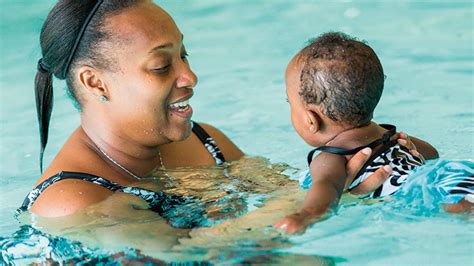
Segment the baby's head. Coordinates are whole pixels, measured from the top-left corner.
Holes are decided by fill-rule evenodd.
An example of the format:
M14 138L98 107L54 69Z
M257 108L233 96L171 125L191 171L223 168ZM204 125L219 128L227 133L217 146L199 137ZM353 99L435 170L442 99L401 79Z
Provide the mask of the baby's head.
M288 98L291 106L291 114L293 125L301 137L311 145L316 146L324 144L325 134L333 134L339 130L358 127L368 124L372 118L374 110L380 99L384 84L384 76L381 64L376 54L370 47L354 38L339 32L328 32L314 39L293 58L286 69L286 86Z

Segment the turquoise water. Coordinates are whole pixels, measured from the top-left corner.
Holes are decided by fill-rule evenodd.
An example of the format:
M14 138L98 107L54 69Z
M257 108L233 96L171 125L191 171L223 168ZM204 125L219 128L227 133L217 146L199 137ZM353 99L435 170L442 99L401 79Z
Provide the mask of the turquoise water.
M375 114L376 122L392 123L410 134L427 140L437 148L441 157L450 161L474 159L474 119L473 110L474 92L473 5L471 1L277 1L184 1L158 1L174 18L184 34L191 65L200 79L191 103L195 110L194 120L211 123L223 131L248 154L265 156L273 162L285 162L297 168L305 168L305 154L309 149L292 130L289 118L289 109L285 101L283 73L288 61L304 44L306 40L328 30L340 30L367 40L380 57L387 77L385 90ZM295 254L314 254L337 258L336 262L343 264L472 264L474 260L474 231L472 220L463 216L447 215L435 208L425 208L426 202L419 203L410 193L407 199L392 203L344 206L337 216L316 225L305 235L293 238L295 246L283 251ZM40 56L38 38L41 24L54 1L1 0L0 19L0 137L0 203L0 236L8 236L20 227L13 217L13 213L33 185L39 173L37 159L39 144L33 93L33 82L37 60ZM64 83L57 83L49 145L44 164L49 162L67 137L79 124L79 116L64 93ZM433 164L430 169L436 171L443 168L445 164Z

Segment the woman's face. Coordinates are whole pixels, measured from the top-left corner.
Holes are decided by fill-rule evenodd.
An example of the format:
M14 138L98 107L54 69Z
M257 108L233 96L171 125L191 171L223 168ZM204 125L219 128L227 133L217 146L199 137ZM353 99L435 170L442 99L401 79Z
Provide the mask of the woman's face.
M111 120L112 132L120 132L120 137L139 142L144 145L157 145L169 142L182 140L189 136L192 128L191 124L192 108L187 102L193 95L193 89L197 82L197 77L191 70L186 58L187 54L183 42L183 36L170 16L158 6L149 1L145 1L106 20L106 29L111 31L117 41L110 46L114 49L108 48L108 55L115 64L110 70L103 73L104 80L108 90L108 102L100 104L108 107L106 118Z

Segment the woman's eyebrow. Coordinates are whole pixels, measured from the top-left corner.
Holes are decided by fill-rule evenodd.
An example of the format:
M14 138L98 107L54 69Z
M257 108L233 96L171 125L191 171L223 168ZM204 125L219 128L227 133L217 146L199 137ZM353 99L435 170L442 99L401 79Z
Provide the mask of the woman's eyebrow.
M149 53L153 53L163 49L168 49L173 48L173 43L169 42L167 43L161 44L153 48L149 51ZM184 36L185 35L181 34L181 43L183 42Z
M173 44L171 43L164 43L166 44L162 44L157 46L153 48L149 51L149 54L154 53L160 50L167 49L169 49L173 47Z

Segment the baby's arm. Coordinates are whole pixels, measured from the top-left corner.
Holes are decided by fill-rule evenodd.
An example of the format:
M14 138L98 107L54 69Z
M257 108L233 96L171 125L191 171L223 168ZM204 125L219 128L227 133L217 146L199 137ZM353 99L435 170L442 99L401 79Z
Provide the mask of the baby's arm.
M326 213L336 207L343 191L346 179L346 160L343 156L326 153L321 153L313 160L310 166L310 172L312 179L312 185L306 196L302 209L298 212L290 215L286 217L282 220L274 224L274 227L281 229L289 233L303 232L307 226L319 219L323 218Z
M344 189L346 177L346 160L343 156L326 153L321 153L313 160L310 166L310 172L312 179L312 185L307 194L301 211L311 214L313 216L321 216L331 209L335 208Z

